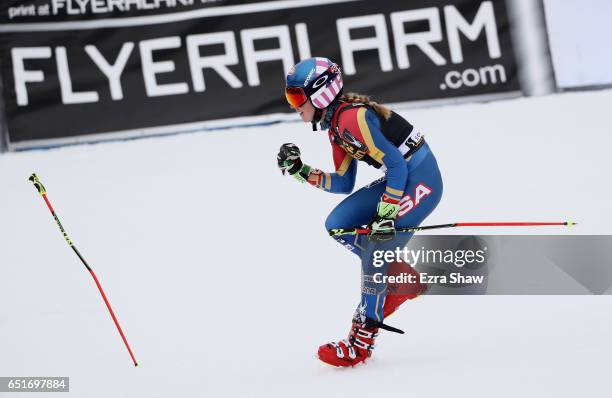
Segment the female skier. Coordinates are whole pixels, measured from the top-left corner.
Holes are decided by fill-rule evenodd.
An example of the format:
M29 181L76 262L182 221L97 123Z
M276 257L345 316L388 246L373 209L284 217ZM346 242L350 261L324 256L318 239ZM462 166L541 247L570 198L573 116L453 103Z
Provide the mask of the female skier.
M360 189L343 200L330 214L325 223L326 229L349 228L366 225L372 230L370 236L356 235L334 236L336 240L361 258L362 268L362 298L353 316L351 329L347 339L323 345L318 350L318 357L326 363L336 366L353 366L370 357L379 328L402 333L402 331L384 324L383 320L392 313L407 299L416 297L424 287L417 283L417 290L393 295L392 288L373 275L378 274L386 276L397 263L373 264L372 251L404 248L413 233L395 233L395 228L417 226L430 214L440 201L443 187L440 172L435 158L420 132L399 115L364 95L354 94L343 95L343 85L340 67L328 59L316 57L301 61L288 72L285 92L288 103L316 131L318 122L322 130L328 130L335 167L335 173L327 173L302 163L298 147L291 143L282 145L277 158L279 168L301 182L306 182L327 192L348 194L353 190L358 160L384 171L385 176Z

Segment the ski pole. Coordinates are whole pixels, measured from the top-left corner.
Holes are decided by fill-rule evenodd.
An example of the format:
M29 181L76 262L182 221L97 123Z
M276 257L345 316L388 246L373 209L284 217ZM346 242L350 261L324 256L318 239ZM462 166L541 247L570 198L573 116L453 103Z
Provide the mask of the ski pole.
M66 241L92 276L97 287L104 301L122 339L135 366L138 366L136 359L122 330L103 289L95 273L80 253L67 234L52 206L46 194L46 190L37 175L34 173L28 178L34 185L37 190L44 200L48 208L49 209Z
M570 227L577 224L576 222L568 221L563 221L561 222L463 222L416 227L398 228L394 231L398 233L409 232L415 232L424 230L459 227L497 227L524 226L568 226ZM369 234L373 231L369 228L339 228L328 230L330 236L349 235L360 235Z

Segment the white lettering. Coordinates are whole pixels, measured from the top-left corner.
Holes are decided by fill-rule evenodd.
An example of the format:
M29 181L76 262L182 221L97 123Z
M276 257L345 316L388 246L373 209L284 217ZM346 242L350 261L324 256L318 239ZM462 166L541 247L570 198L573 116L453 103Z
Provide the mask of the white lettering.
M340 45L343 66L345 74L352 75L356 73L354 57L355 52L374 49L378 51L379 60L382 71L389 71L393 70L393 66L390 52L389 43L384 14L371 15L358 17L342 18L337 20L337 28ZM354 39L350 39L350 30L358 28L371 27L373 26L375 30L375 36L370 38Z
M501 53L496 23L493 6L491 1L485 1L481 5L471 25L468 23L454 6L450 5L444 7L444 11L446 22L446 28L451 56L452 62L456 64L463 62L463 52L458 32L462 32L469 40L474 41L477 39L483 29L485 30L489 55L492 59L501 57Z
M469 87L474 87L479 84L479 76L478 72L474 69L465 69L461 76L464 84Z
M445 79L446 85L452 89L457 89L461 87L462 85L461 79L461 75L459 72L455 71L449 71L451 72L447 73ZM456 80L450 80L454 78Z
M432 190L428 187L422 184L420 184L416 187L415 192L415 205L419 204L422 198L431 194Z
M183 94L189 92L189 88L186 82L177 83L159 84L157 81L156 75L160 73L171 72L175 71L175 64L171 60L154 62L152 54L154 50L179 48L181 44L180 36L173 36L164 38L145 40L140 42L139 45L142 63L142 68L146 91L147 95L152 97L170 95Z
M40 82L44 81L44 75L42 71L38 70L25 70L24 59L42 59L51 58L52 52L50 47L16 47L11 49L12 66L13 70L14 84L18 106L25 106L29 104L26 83L31 82Z
M55 54L58 72L58 78L59 78L62 103L67 104L89 103L98 102L99 98L97 91L89 91L77 92L73 91L72 82L69 69L67 56L66 52L66 48L62 46L55 47Z
M123 93L121 85L121 75L127 63L127 61L134 47L134 42L126 42L123 45L116 59L114 64L110 64L94 45L89 45L85 46L85 50L90 57L107 78L109 82L111 97L114 100L119 100L123 99Z
M488 84L490 80L491 84L496 84L498 81L498 75L500 79L499 81L505 83L507 80L505 69L501 64L495 64L497 65L483 67L479 69L481 82L483 84Z
M243 48L244 59L247 75L247 79L250 86L260 86L260 78L257 64L260 62L282 60L283 64L283 71L288 71L294 64L294 60L289 29L286 25L268 27L248 29L240 31ZM255 50L254 44L255 40L267 39L276 38L279 42L279 48L275 49L261 50Z
M52 12L55 16L56 15L58 14L60 9L63 8L65 8L65 0L52 0L51 4L52 8Z
M187 50L191 74L195 92L203 92L206 88L203 70L205 68L211 68L216 72L233 88L240 88L244 85L228 67L228 65L235 65L239 63L237 48L235 38L232 31L225 32L193 35L187 36ZM223 43L225 50L225 54L221 55L208 56L202 57L199 51L199 47L205 45L216 44Z
M416 10L412 10L400 12L395 12L391 14L392 27L395 44L395 50L399 68L402 69L407 69L410 65L407 48L408 45L415 45L433 61L437 65L446 65L446 60L430 43L439 42L443 40L440 18L437 8L433 7ZM404 32L404 23L414 21L419 21L426 20L429 26L429 31L425 32L407 33Z
M298 52L300 61L311 57L311 52L309 40L308 36L307 27L305 23L297 23L295 27L296 38L298 47Z

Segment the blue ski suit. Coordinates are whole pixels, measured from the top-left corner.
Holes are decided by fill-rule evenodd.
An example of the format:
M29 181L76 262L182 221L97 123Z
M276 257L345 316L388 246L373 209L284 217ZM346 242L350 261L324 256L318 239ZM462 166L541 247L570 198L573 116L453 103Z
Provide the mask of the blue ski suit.
M335 173L327 173L314 169L308 179L308 183L328 192L346 194L351 193L354 187L358 161L362 161L385 172L384 176L351 194L333 209L325 223L326 229L359 227L368 224L375 215L378 203L384 194L387 201L394 201L401 206L395 222L396 227L417 227L433 211L440 201L443 190L442 178L434 155L420 132L404 119L393 111L387 120L376 113L373 108L362 104L341 103L333 112L328 131L335 167ZM404 247L414 233L398 233L392 240L382 241L362 235L342 235L333 238L361 258L362 270L362 298L354 316L364 317L383 322L383 308L388 291L386 283L374 282L373 275L377 273L387 275L389 263L377 267L373 263L373 252L379 250L393 250Z

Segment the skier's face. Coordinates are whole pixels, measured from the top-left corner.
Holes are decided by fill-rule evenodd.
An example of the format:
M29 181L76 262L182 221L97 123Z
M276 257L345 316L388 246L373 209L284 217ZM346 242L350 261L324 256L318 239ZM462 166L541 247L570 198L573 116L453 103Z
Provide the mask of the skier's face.
M294 108L295 111L300 115L301 119L305 122L310 122L314 119L315 109L309 100L302 105Z

